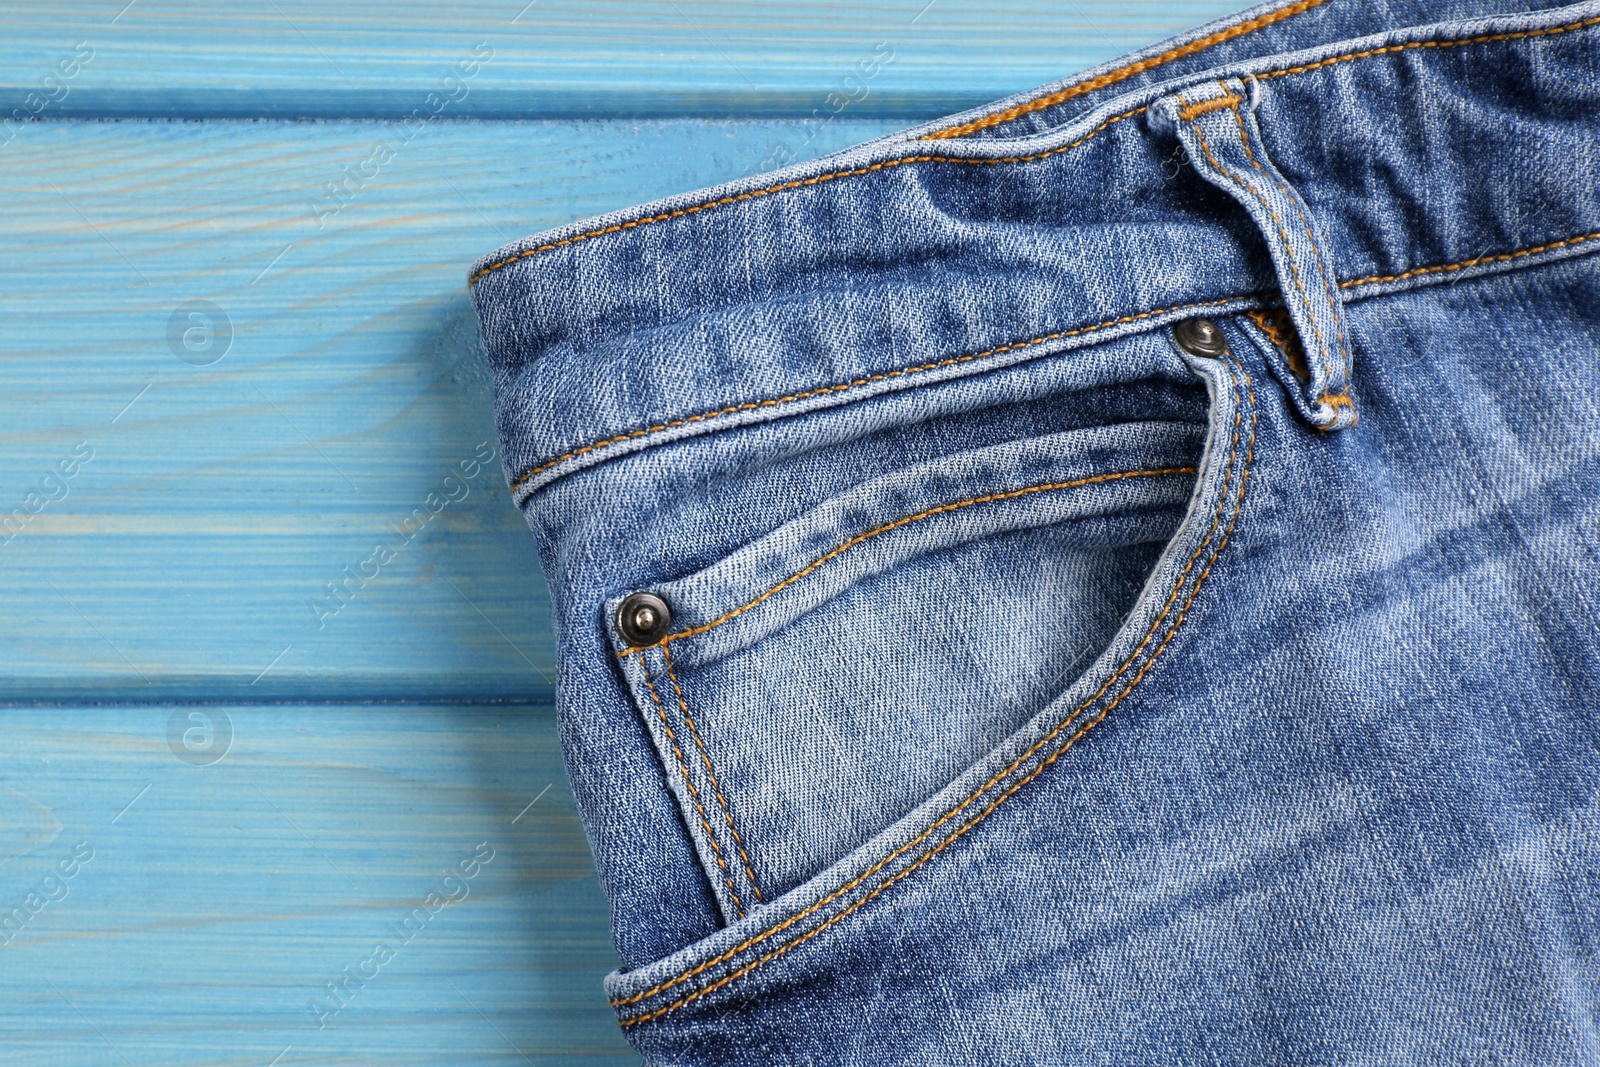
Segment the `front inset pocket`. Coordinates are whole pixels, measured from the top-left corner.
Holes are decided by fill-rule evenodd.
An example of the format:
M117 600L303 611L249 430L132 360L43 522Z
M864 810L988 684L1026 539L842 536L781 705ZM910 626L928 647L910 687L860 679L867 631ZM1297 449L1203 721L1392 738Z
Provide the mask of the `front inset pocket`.
M1150 420L1075 430L964 452L867 481L700 572L652 589L673 611L669 635L647 649L619 649L620 661L725 913L732 920L810 877L918 806L1049 703L1093 660L1116 630L1186 511L1203 445L1204 424Z

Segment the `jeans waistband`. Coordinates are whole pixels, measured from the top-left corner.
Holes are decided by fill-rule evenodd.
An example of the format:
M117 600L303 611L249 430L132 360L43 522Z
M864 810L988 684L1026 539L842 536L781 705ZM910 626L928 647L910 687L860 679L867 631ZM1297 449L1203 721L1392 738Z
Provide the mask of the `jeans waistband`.
M519 505L549 482L592 465L680 439L1043 357L1179 318L1286 303L1296 250L1189 163L1169 120L1247 96L1252 131L1243 152L1266 155L1323 264L1333 304L1600 247L1600 151L1591 126L1600 109L1600 0L1526 13L1478 17L1495 4L1302 1L1249 11L1075 80L807 164L564 227L508 246L478 262L470 277L486 348L495 372L507 472ZM1351 37L1402 18L1433 16L1428 24Z

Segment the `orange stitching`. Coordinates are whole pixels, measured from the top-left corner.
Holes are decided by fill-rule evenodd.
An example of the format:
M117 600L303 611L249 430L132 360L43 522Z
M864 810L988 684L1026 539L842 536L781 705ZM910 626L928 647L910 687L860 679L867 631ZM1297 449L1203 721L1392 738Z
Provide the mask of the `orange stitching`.
M714 851L724 882L733 898L740 918L744 917L744 907L732 882L720 848L712 831L698 792L690 779L687 764L675 735L667 719L664 707L646 665L641 657L640 665L651 697L681 768L684 782L690 793L703 828Z
M1293 249L1284 224L1263 195L1230 168L1224 166L1211 151L1203 129L1196 123L1192 128L1199 140L1205 156L1217 170L1231 179L1241 188L1249 192L1258 200L1277 226L1286 251L1293 281L1304 299L1309 303L1309 295L1301 279ZM1313 317L1310 324L1316 336L1326 378L1332 378L1331 367L1326 358L1327 345ZM1183 97L1179 95L1180 104L1184 103Z
M993 812L1003 802L1050 766L1108 714L1139 683L1181 626L1194 599L1229 541L1242 508L1251 465L1257 424L1253 384L1246 384L1252 401L1250 441L1232 519L1206 566L1198 577L1173 624L1150 658L1125 688L1105 708L1076 732L1059 748L992 801L978 814L959 827L926 854L814 929L700 989L686 994L668 1005L620 1022L623 1027L634 1026L666 1014L716 990L762 964L799 946L871 901L885 890L929 861ZM1065 730L1083 710L1101 696L1147 644L1183 586L1190 568L1203 552L1215 532L1228 499L1226 478L1218 511L1205 539L1190 560L1161 615L1140 647L1096 695L1083 703L1059 726L1001 773L913 841L861 876L863 879L924 838L1060 733ZM638 1001L737 953L738 948L657 989L623 1001L612 1001L617 1006ZM796 921L859 883L860 878L795 917ZM1233 448L1227 473L1231 477L1232 463L1237 456L1239 414L1236 408ZM1233 367L1244 373L1249 383L1249 373L1230 361L1230 374L1238 397L1239 379Z
M1242 117L1242 111L1238 106L1230 105L1234 114L1247 157L1254 168L1259 171L1263 169L1254 154L1248 139ZM1219 81L1218 85L1226 89L1225 83ZM1237 102L1239 98L1235 96L1233 101Z
M672 666L670 648L662 647L668 677L672 684L681 712L691 731L720 806L727 826L739 851L750 885L758 901L765 902L757 882L748 853L731 817L731 813L713 769L712 763L699 731L689 711L679 683Z
M838 392L874 382L945 367L1044 343L1094 332L1109 327L1177 311L1217 305L1250 298L1251 293L1208 301L1147 311L1073 330L1058 332L967 355L865 377L787 396L745 403L644 428L599 441L564 454L534 468L510 486L513 491L534 476L566 460L637 438L717 417ZM1503 254L1480 256L1452 263L1411 269L1395 275L1370 276L1339 282L1339 288L1350 288L1367 284L1397 281L1428 274L1454 271L1479 265L1503 262L1600 239L1600 230Z
M1593 231L1588 233L1553 242L1494 255L1483 255L1452 263L1411 269L1395 275L1368 276L1339 283L1342 289L1368 284L1398 281L1421 275L1460 270L1479 265L1505 262L1544 252L1581 244L1600 238L1600 231Z
M1233 109L1244 149L1255 169L1271 178L1283 192L1294 208L1301 221L1313 251L1319 273L1322 278L1344 360L1344 367L1347 378L1353 371L1353 361L1345 334L1343 319L1332 280L1331 267L1321 250L1316 238L1315 230L1300 204L1299 198L1289 187L1275 168L1269 172L1257 161L1251 149L1240 109L1235 105Z
M1143 312L1073 330L1057 332L975 353L873 375L786 396L744 403L635 430L573 450L535 467L511 485L512 492L533 477L564 461L634 439L718 417L844 391L862 385L972 361L1056 340L1092 333L1109 327L1173 312L1223 304L1251 298L1252 293ZM1488 263L1499 263L1600 239L1600 230L1504 254L1480 256L1454 263L1416 268L1394 275L1372 276L1339 282L1340 289L1368 284L1405 280L1420 275L1454 271Z
M1135 470L1087 477L1070 481L1034 485L1014 490L992 493L930 508L889 522L857 535L837 546L753 599L704 624L666 635L654 645L643 648L631 648L616 654L621 657L636 653L642 657L647 648L665 647L672 641L704 633L752 609L790 585L804 578L857 544L922 519L985 503L1006 500L1047 491L1071 489L1087 485L1135 478L1197 473L1194 467Z
M1084 708L1100 699L1142 653L1167 616L1187 582L1191 570L1215 534L1228 499L1239 440L1240 416L1236 409L1228 465L1225 469L1218 507L1208 531L1180 574L1168 599L1139 645L1108 680L1067 719L920 834L832 893L788 919L742 942L721 955L639 994L611 1002L616 1008L636 1003L690 979L802 920L851 890L906 852L915 847L964 810L1062 732ZM1236 399L1239 391L1237 375L1233 375ZM1252 456L1254 418L1252 422Z
M1075 98L1120 82L1128 78L1204 50L1293 16L1319 5L1325 0L1300 0L1281 9L1208 35L1155 56L1134 63L1056 92L973 121L925 136L920 140L936 140L960 137Z
M1226 108L1236 108L1243 98L1236 94L1230 93L1223 97L1183 107L1179 112L1179 118L1186 120L1191 120L1200 115Z
M1200 125L1194 124L1194 129L1206 156L1216 168L1254 196L1274 221L1284 242L1292 277L1303 298L1309 303L1309 295L1300 277L1293 248L1283 222L1262 194L1232 170L1222 165L1212 153ZM1348 374L1351 361L1343 336L1343 325L1334 290L1309 221L1290 190L1280 178L1272 178L1283 191L1301 219L1307 238L1311 244L1318 273L1322 278L1344 357L1344 365ZM1327 358L1327 345L1313 316L1310 323L1317 339L1325 376L1331 379L1331 367ZM1242 119L1235 110L1242 141L1256 169L1266 173L1250 151ZM1344 403L1327 403L1334 408L1352 403L1346 393L1330 394L1325 390L1315 399L1320 403L1328 402L1331 395L1341 397Z
M1182 309L1173 307L1115 320L1079 330L1041 336L1030 341L952 359L871 376L784 397L741 404L629 432L575 449L537 466L511 484L512 492L536 475L567 460L624 442L703 420L822 395L897 376L926 371L1064 337L1074 336L1124 322ZM911 162L936 162L986 164L1033 161L1078 147L1115 123L1144 112L1142 107L1111 117L1078 140L1058 148L1031 155L974 160L934 156L915 156L782 184L590 232L530 249L484 267L469 278L470 285L489 273L536 254L593 237L706 210L711 207ZM1451 47L1474 43L1556 35L1600 23L1600 17L1540 30L1486 35L1447 41L1416 42L1336 56L1316 63L1266 72L1255 76L1265 78L1302 73L1345 61L1427 47ZM1397 275L1368 277L1339 283L1340 289L1376 282L1401 280L1421 274L1456 270L1482 263L1499 262L1590 240L1600 236L1597 232L1499 256L1476 258L1459 263L1416 269ZM1226 303L1237 297L1183 306L1190 308Z
M698 213L718 206L755 199L779 192L816 185L839 178L865 175L880 170L917 162L935 162L968 165L994 165L1035 161L1068 151L1085 143L1113 125L1144 112L1146 108L1141 106L1109 118L1080 138L1068 144L1033 154L986 158L959 158L935 155L920 155L891 159L863 167L829 173L782 183L590 231L525 250L483 267L469 276L469 285L506 266L544 252L599 236Z
M1257 78L1272 78L1308 72L1343 62L1420 48L1443 48L1483 42L1490 42L1556 35L1600 24L1600 16L1579 21L1542 29L1491 34L1441 41L1419 41L1348 53L1307 64L1257 74Z
M1286 311L1281 309L1251 311L1247 313L1284 357L1294 375L1302 381L1307 380L1308 372L1303 348Z
M1244 490L1249 471L1247 466L1241 479L1239 503L1218 546L1197 580L1173 624L1151 657L1123 690L1102 711L1087 722L1058 749L993 800L979 813L960 826L935 847L875 888L869 893L806 933L700 989L690 992L672 1003L639 1016L621 1021L620 1025L627 1027L650 1021L711 993L757 967L790 951L831 927L931 860L992 813L1000 804L1041 774L1088 732L1106 718L1116 706L1142 679L1178 630L1215 563L1230 539L1242 506ZM1253 456L1255 417L1252 412L1252 438L1250 452Z
M564 461L625 442L683 426L720 417L784 404L845 391L872 383L962 364L1058 340L1090 334L1104 329L1169 313L1219 305L1250 298L1251 293L1141 312L1074 329L1049 333L1024 341L1011 343L982 351L867 376L781 397L743 403L634 430L581 447L536 466L510 486L513 492L533 477Z
M486 266L469 276L469 285L508 265L537 254L594 237L696 213L712 207L755 198L790 189L818 184L841 177L856 176L907 163L922 162L984 165L1032 161L1048 157L1081 145L1111 125L1143 112L1146 108L1140 107L1113 117L1071 144L1035 154L981 159L971 159L934 155L913 156L883 161L866 167L830 173L780 184L588 232L521 252ZM1600 23L1600 16L1592 19L1540 30L1487 35L1441 42L1417 42L1337 56L1316 63L1266 72L1255 76L1263 78L1301 73L1340 62L1422 47L1448 47L1480 42L1554 35ZM1307 9L1316 4L1303 0ZM923 140L937 139L939 135L931 135Z

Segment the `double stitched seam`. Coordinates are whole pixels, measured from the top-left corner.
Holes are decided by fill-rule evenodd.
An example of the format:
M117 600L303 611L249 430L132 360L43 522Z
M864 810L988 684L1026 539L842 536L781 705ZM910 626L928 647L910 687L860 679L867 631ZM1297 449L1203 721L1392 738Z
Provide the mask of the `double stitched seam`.
M1477 43L1486 43L1558 35L1600 24L1600 16L1579 21L1540 29L1489 34L1439 41L1418 41L1347 53L1306 64L1273 70L1258 74L1257 78L1273 78L1303 73L1350 61L1423 48L1445 48Z
M592 231L528 249L486 266L470 277L469 284L504 267L537 254L594 237L696 213L717 206L914 162L969 164L995 164L1034 161L1076 148L1112 125L1146 111L1142 106L1112 117L1072 143L1036 154L986 159L963 159L930 155L908 157L781 184ZM782 404L839 391L888 378L930 370L1112 325L1104 323L1078 331L1047 335L1028 342L925 365L901 369L778 398L743 403L638 429L577 448L532 468L510 486L513 492L533 477L565 461L625 442L712 418ZM1255 75L1263 79L1302 73L1344 62L1421 48L1437 48L1556 35L1600 24L1600 16L1576 22L1537 30L1482 35L1452 40L1415 42L1344 54L1313 63L1268 71ZM1534 249L1410 271L1400 275L1371 277L1340 283L1340 289L1374 282L1400 280L1421 273L1455 270L1485 262L1498 262L1593 239L1600 233L1591 233ZM1225 303L1227 299L1188 305L1194 307ZM1154 310L1132 318L1149 317L1163 312ZM1332 406L1342 406L1332 397L1323 397Z
M979 159L932 155L921 155L897 158L870 165L787 182L598 229L521 251L484 267L469 276L469 285L507 266L538 254L595 237L697 213L715 207L758 198L778 192L812 186L843 177L859 176L904 164L921 162L972 165L991 165L1028 162L1046 158L1078 147L1112 125L1144 112L1146 107L1139 107L1110 118L1082 137L1067 145L1033 154ZM1556 35L1600 23L1600 16L1577 22L1539 30L1484 35L1447 41L1415 42L1335 56L1315 63L1269 71L1255 75L1259 78L1269 78L1301 73L1356 59L1393 53L1415 48L1441 48L1477 43Z
M1345 366L1347 382L1353 371L1353 361L1344 330L1343 321L1332 277L1331 264L1320 248L1313 226L1300 205L1300 199L1275 170L1270 172L1263 168L1252 150L1239 106L1240 98L1236 95L1231 98L1231 106L1246 155L1255 169L1270 178L1284 194L1300 218L1318 266L1334 321ZM1348 395L1348 385L1341 395Z
M1073 99L1077 97L1121 82L1136 75L1211 48L1216 45L1250 33L1318 6L1326 0L1299 0L1280 9L1224 29L1151 57L1125 66L1058 91L972 121L924 136L921 140L937 140L961 137Z
M1507 253L1483 255L1452 263L1415 268L1396 274L1368 276L1339 283L1343 289L1364 285L1393 282L1436 273L1451 272L1482 265L1506 262L1546 252L1583 244L1600 238L1600 230L1536 246L1520 249Z
M665 709L642 656L640 666L651 698L678 762L684 782L689 792L708 840L713 850L723 880L733 900L739 917L743 918L745 913L744 906L732 882L721 848L711 827L699 794L690 777L687 763L675 734L668 720Z
M567 460L640 438L718 417L760 409L844 391L875 382L965 363L1058 340L1083 335L1114 326L1171 313L1259 298L1262 294L1248 293L1218 299L1147 311L1072 330L1056 332L978 352L921 365L893 370L786 396L739 404L638 429L584 446L550 460L532 469L511 485L513 492L533 477ZM1339 288L1346 289L1372 284L1400 281L1436 273L1452 272L1477 266L1511 261L1600 239L1600 230L1507 253L1477 256L1466 260L1411 269L1397 274L1370 276L1338 282ZM1350 402L1346 396L1334 395L1321 398L1335 408Z
M725 822L740 855L749 884L758 902L764 902L746 847L736 828L730 811L700 732L687 706L683 693L672 664L670 648L662 647L666 670L683 717L690 730L717 799Z
M1192 128L1206 157L1217 171L1227 177L1240 188L1250 193L1261 205L1276 225L1284 246L1292 279L1303 299L1309 302L1310 298L1300 274L1291 241L1285 225L1263 194L1232 169L1223 164L1212 151L1203 129L1196 123ZM1311 325L1318 342L1319 351L1323 354L1322 364L1326 378L1332 378L1331 367L1326 358L1327 345L1314 318ZM1187 106L1185 99L1179 95L1180 104Z
M1232 534L1242 507L1253 455L1256 427L1255 399L1248 372L1231 360L1227 362L1234 385L1235 413L1229 460L1211 526L1181 573L1162 610L1139 645L1094 695L1078 706L1064 721L927 829L839 889L794 916L745 941L725 953L640 994L611 1002L616 1008L637 1003L692 978L801 921L853 889L906 852L913 849L1009 775L1068 728L1086 708L1098 701L1141 655L1169 613L1195 565L1215 535L1226 507L1240 438L1239 373L1244 373L1251 401L1250 437L1234 510L1229 524L1163 640L1129 683L1100 713L1078 730L1054 752L927 853L864 896L804 935L758 958L714 982L653 1011L620 1022L627 1027L655 1019L708 994L821 933L924 864L989 815L1006 799L1040 774L1100 721L1138 684L1181 626L1193 601Z
M1054 332L976 352L909 367L882 372L783 396L738 404L634 430L578 448L536 466L510 486L513 492L535 476L563 462L623 443L688 425L727 416L839 393L875 383L960 365L1060 340L1086 335L1109 328L1170 313L1220 305L1252 297L1257 294L1246 294L1140 312L1082 327Z
M1088 485L1113 482L1136 478L1196 474L1194 466L1117 472L1062 482L1045 483L1006 491L991 493L933 507L880 525L846 540L753 599L704 624L666 635L654 645L616 653L620 658L637 653L643 660L643 654L651 648L665 648L673 641L705 633L751 610L791 585L808 576L824 565L850 549L868 540L930 517L988 503L1008 500L1044 492L1073 489Z
M538 254L600 236L699 213L712 208L760 198L780 192L812 186L842 178L859 176L912 163L937 162L963 165L988 166L1036 161L1075 149L1113 125L1145 112L1146 108L1141 106L1111 117L1073 142L1033 154L985 158L962 158L934 155L920 155L896 158L865 166L786 182L590 231L521 251L506 258L487 265L468 277L469 285L502 268Z

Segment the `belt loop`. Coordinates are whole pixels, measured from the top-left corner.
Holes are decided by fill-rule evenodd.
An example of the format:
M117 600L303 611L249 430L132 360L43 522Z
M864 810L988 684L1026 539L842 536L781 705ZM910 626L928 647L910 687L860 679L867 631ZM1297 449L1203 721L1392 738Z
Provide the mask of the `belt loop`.
M1262 90L1258 82L1234 77L1189 88L1156 102L1147 110L1153 128L1175 130L1198 173L1236 199L1248 212L1265 237L1273 259L1285 305L1298 332L1306 355L1309 383L1292 387L1297 406L1312 424L1333 431L1353 424L1357 417L1349 392L1351 360L1339 287L1304 200L1275 167L1265 149L1255 114Z

